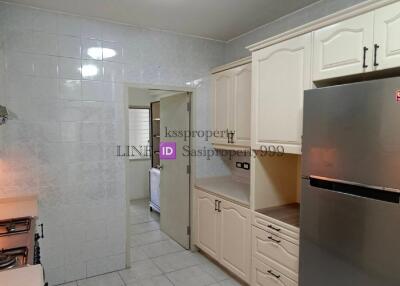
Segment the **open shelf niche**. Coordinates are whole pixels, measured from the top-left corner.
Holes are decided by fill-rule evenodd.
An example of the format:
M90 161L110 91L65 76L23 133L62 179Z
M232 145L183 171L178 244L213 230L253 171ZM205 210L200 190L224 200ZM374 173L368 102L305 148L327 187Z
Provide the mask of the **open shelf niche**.
M272 156L257 151L252 158L251 181L251 193L250 200L251 208L256 211L265 211L265 209L280 207L292 204L297 204L300 202L301 176L301 156L292 154L285 154L281 156L276 155Z

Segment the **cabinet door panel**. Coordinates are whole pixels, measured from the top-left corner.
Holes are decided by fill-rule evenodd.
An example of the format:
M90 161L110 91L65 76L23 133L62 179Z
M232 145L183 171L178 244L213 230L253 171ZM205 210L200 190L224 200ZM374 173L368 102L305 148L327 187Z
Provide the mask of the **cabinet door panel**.
M258 51L253 54L253 79L252 110L252 124L255 134L253 137L252 147L255 149L260 149L262 145L266 146L275 145L282 145L287 153L300 153L302 129L303 97L304 90L311 87L310 71L311 52L311 35L307 34L302 36L280 43L262 50Z
M233 69L234 99L234 113L232 117L233 126L231 128L235 131L234 142L235 145L244 146L250 146L251 112L251 64L247 64L247 65Z
M251 248L251 225L250 210L226 201L222 201L220 217L221 223L220 232L220 246L221 244L220 263L246 282L250 281Z
M217 213L215 210L215 204L216 198L208 193L202 191L196 190L196 242L197 246L209 255L215 259L218 259L219 253L219 221Z
M377 62L379 65L375 68L378 70L392 68L400 66L400 2L396 2L396 3L386 6L375 11L374 38L374 43L379 45L377 52Z
M232 96L232 80L231 76L230 71L226 71L218 74L214 76L213 83L213 112L214 130L223 131L229 129L229 119L231 115L229 111L232 101L233 100L229 98ZM213 137L213 143L218 144L227 144L228 142L227 136L223 136L222 138ZM226 133L223 134L226 135Z
M373 32L374 12L370 12L323 28L314 32L313 81L362 73L368 71L372 71L373 37ZM364 47L368 48L366 55L365 63L368 67L363 67L364 59Z
M256 286L297 286L298 284L294 281L281 274L281 273L256 259L253 259L252 272L252 281L251 285Z

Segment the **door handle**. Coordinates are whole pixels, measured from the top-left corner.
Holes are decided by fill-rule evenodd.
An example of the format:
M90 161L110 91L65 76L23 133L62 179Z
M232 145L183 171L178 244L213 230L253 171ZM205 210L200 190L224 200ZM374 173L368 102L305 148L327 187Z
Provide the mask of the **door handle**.
M377 61L377 51L380 46L377 44L375 44L374 47L374 65L375 67L380 65L379 64Z
M279 228L277 228L272 225L268 225L267 227L274 230L279 232L280 231L282 230Z
M276 274L271 270L266 271L271 275L278 279L282 276Z
M221 201L218 201L218 212L221 212Z
M215 211L218 211L217 202L219 201L215 200Z
M364 47L363 50L363 68L367 68L369 66L367 65L366 64L366 56L368 50L370 50L366 47Z
M268 239L274 242L279 244L280 242L281 244L281 240L277 240L272 237L273 236L268 236Z

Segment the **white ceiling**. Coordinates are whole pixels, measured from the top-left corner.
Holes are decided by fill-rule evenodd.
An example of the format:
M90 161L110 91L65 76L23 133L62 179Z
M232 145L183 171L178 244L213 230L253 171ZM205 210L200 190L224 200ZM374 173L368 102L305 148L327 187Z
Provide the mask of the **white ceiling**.
M317 0L195 0L7 0L9 1L42 8L66 12L87 17L94 17L122 23L177 32L225 41L229 40L253 29L317 1Z

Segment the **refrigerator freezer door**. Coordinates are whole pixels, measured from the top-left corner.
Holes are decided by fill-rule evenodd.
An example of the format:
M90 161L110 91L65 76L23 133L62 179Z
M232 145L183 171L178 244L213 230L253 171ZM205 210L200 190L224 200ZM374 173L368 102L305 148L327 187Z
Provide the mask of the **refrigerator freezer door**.
M400 103L397 99L397 95L400 91L400 78L386 79L305 91L304 107L304 120L302 154L302 176L313 175L346 181L357 182L369 185L400 189Z
M309 180L303 179L302 188L301 222L300 237L300 265L299 286L400 286L400 209L399 204L394 202L388 197L374 199L357 196L317 187L311 185Z

